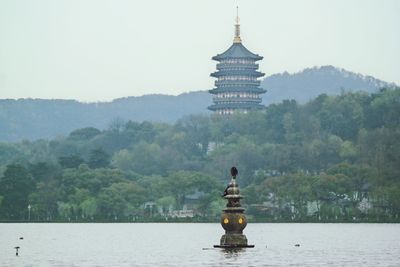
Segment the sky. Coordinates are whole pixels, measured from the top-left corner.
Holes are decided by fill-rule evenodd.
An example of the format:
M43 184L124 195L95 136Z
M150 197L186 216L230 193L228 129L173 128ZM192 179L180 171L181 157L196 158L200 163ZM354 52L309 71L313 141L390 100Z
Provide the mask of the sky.
M400 83L400 1L396 0L198 0L141 0L0 0L0 99L14 98L74 99L86 102L109 101L116 98L158 93L176 95L184 92L211 89L215 80L208 75L214 71L216 62L211 60L212 56L223 52L232 44L236 11L238 4L243 44L251 51L265 57L259 68L268 75L287 71L291 73L313 66L332 65L389 82Z

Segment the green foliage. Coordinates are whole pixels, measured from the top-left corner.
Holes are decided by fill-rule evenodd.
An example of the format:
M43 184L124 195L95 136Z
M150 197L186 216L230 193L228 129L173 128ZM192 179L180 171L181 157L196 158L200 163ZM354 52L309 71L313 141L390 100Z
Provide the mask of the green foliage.
M266 110L228 116L194 116L184 117L173 125L156 123L115 120L107 130L101 131L91 127L75 130L68 137L51 140L26 141L10 144L0 143L0 220L18 220L27 219L27 205L31 205L31 220L116 220L151 219L157 216L167 216L173 210L186 208L194 210L197 215L216 219L224 203L220 196L225 184L229 181L229 168L234 165L239 169L238 179L249 214L259 218L283 220L351 220L355 217L373 220L397 220L400 210L400 88L383 90L371 95L345 92L338 96L321 95L307 104L300 105L293 100L286 100L281 103L268 106Z
M0 213L6 217L11 219L26 218L27 208L29 203L28 201L28 197L30 193L33 189L34 185L32 178L27 169L22 166L17 164L8 165L6 170L3 176L0 181L0 193L2 196L2 201L0 209Z
M90 153L88 163L89 167L94 168L104 168L109 166L110 162L110 157L102 148L98 148L90 151Z
M60 166L61 165L62 168L77 168L80 164L84 163L84 160L80 157L77 155L69 155L67 156L62 156L58 158L58 162Z
M78 140L85 141L89 140L93 138L101 133L100 130L97 129L92 127L88 127L86 128L80 129L73 131L69 134L69 138L74 140Z

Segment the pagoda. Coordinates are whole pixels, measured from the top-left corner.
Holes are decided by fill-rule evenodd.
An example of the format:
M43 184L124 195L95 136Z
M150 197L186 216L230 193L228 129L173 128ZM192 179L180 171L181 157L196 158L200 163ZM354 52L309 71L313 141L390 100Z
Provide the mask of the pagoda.
M211 58L219 63L216 65L217 71L210 74L218 80L214 82L216 87L208 92L214 95L213 104L207 108L219 114L231 114L237 111L247 113L249 110L265 108L260 104L262 100L260 95L267 91L260 87L260 77L264 76L264 73L258 71L259 65L255 63L264 58L249 51L242 43L240 35L240 30L239 17L237 12L233 43L226 51Z

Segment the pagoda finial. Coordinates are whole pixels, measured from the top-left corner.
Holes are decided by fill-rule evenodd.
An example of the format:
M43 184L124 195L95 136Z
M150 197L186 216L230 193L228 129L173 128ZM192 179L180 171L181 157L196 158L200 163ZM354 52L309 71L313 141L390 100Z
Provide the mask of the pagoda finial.
M236 21L235 28L235 34L233 42L236 43L241 43L240 32L239 16L238 5L237 7Z

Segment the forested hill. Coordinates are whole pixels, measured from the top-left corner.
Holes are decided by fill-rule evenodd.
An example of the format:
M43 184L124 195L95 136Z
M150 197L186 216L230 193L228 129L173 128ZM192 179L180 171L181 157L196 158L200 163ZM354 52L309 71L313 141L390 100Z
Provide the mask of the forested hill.
M108 127L115 122L127 121L129 120L136 121L173 122L185 115L190 114L198 114L207 112L206 108L211 102L211 96L205 92L198 91L198 92L185 93L177 96L165 95L148 95L137 97L129 97L116 99L111 102L88 103L84 103L73 100L48 100L38 99L0 100L0 141L18 141L26 139L31 140L46 138L52 138L61 135L66 135L74 129L89 126L103 129Z
M377 88L388 87L392 87L396 85L388 83L370 76L366 76L331 66L324 66L320 67L308 68L300 72L292 74L286 72L269 76L262 83L262 87L268 90L268 91L263 100L265 104L277 103L285 99L294 99L300 103L305 103L323 93L330 95L337 95L344 91L365 91L370 93L375 92Z
M19 141L25 139L31 140L43 138L53 138L60 135L66 135L74 129L91 126L97 128L104 129L114 122L131 120L133 121L174 122L185 115L207 113L207 106L212 102L212 96L206 90L186 93L177 96L163 95L147 95L139 97L129 97L117 99L111 102L89 103L83 103L72 100L46 100L38 99L0 100L0 141ZM368 92L372 92L381 87L392 87L393 85L369 76L364 76L330 66L308 68L301 72L293 74L284 73L271 75L262 82L262 86L269 91L264 95L263 103L267 105L279 102L284 99L294 99L302 104L321 93L332 95L339 94L342 90L351 91L362 90Z
M221 210L226 204L221 194L228 179L231 166L237 166L239 171L238 180L250 220L268 221L361 222L400 222L400 88L380 90L374 94L346 92L337 96L321 95L306 104L288 100L267 106L266 110L224 117L204 115L184 117L173 124L142 122L117 123L105 130L88 127L75 130L65 137L48 140L25 141L16 143L0 143L0 221L29 220L29 214L34 221L131 221L135 219L146 221L165 221L166 217L173 217L186 206L198 217L192 219L219 221ZM29 204L32 208L30 214L27 208Z

